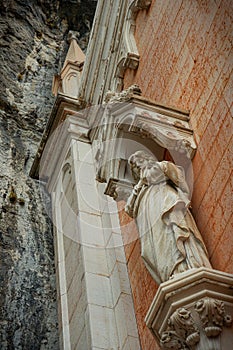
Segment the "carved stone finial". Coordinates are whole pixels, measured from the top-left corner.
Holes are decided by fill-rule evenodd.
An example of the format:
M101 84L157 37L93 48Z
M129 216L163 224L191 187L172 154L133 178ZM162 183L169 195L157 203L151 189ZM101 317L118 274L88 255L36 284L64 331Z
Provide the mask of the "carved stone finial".
M72 39L75 39L77 41L80 36L80 33L77 31L69 31L68 33L67 40L70 45Z
M67 39L70 44L66 57L66 58L60 73L54 77L52 90L55 97L59 91L71 97L76 97L78 93L79 86L81 73L84 63L85 59L85 55L82 51L78 44L77 40L80 33L73 31L69 31Z
M107 103L124 102L126 102L130 100L133 96L134 95L141 95L141 90L139 86L135 84L124 90L118 93L116 92L109 91L106 93L104 101Z

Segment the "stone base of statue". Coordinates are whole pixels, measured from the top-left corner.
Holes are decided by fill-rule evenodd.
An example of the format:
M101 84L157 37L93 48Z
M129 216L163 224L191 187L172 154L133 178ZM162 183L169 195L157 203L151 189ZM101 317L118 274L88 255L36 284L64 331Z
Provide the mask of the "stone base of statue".
M145 320L147 325L159 343L162 349L199 350L220 350L232 349L233 339L233 329L232 325L233 311L233 275L202 267L204 268L192 269L173 278L161 284L150 307Z

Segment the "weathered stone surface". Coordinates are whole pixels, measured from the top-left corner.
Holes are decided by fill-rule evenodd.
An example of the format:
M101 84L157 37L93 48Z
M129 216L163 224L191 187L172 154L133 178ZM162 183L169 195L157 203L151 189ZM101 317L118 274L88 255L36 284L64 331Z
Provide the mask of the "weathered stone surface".
M66 37L69 30L78 30L80 34L80 46L85 50L96 4L95 0L83 1L59 1L39 0L35 2L28 0L13 0L2 2L0 9L0 37L1 41L0 54L1 61L0 112L0 223L0 337L1 349L58 349L57 311L53 251L53 239L50 221L46 213L40 193L40 184L29 178L28 174L51 109L53 101L51 93L52 77L61 67L67 47Z

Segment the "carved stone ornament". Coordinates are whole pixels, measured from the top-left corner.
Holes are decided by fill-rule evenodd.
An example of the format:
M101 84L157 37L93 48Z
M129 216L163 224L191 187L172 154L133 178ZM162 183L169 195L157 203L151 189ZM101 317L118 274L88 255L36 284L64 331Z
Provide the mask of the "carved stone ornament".
M166 331L162 333L161 337L160 344L163 349L189 349L191 348L200 341L200 330L199 332L200 324L199 319L195 316L195 312L198 313L205 333L207 337L217 337L222 331L224 326L230 327L232 323L232 319L230 315L226 315L224 302L222 301L210 298L205 298L197 301L192 311L182 308L175 311L168 320L168 326Z
M120 59L117 66L116 74L118 78L122 79L124 78L124 74L127 68L135 70L138 68L139 62L139 54L138 54L127 52L127 54Z
M123 40L121 46L121 52L118 61L116 71L116 76L121 79L123 79L125 71L128 68L134 70L138 68L139 63L139 59L140 59L135 39L136 18L138 11L143 10L147 10L151 4L151 0L133 0L130 4L126 15L126 19L124 24L123 35Z
M73 39L78 40L80 36L80 33L78 31L74 31L70 30L68 33L67 38L68 43L70 44Z
M140 10L145 10L145 9L147 10L151 4L152 0L137 0L133 3L135 4L133 5L135 9Z
M135 84L126 89L121 92L117 93L117 92L108 91L105 96L105 103L111 103L122 102L126 102L130 100L133 96L134 95L141 95L141 90L139 86Z
M85 55L82 51L77 42L77 40L79 33L73 31L69 31L67 40L69 43L69 49L67 53L66 58L60 73L54 76L52 90L54 95L56 96L60 93L62 93L69 97L73 98L77 96L79 90L81 75L85 59Z
M205 332L208 337L215 337L219 335L222 331L223 327L225 326L229 327L232 323L232 319L230 315L226 315L224 303L222 301L215 299L210 298L206 298L198 301L195 305L195 309L198 313L202 322Z
M187 153L187 150L191 148L191 143L188 139L180 138L178 133L177 133L175 129L173 131L165 130L165 132L161 132L158 127L149 124L145 122L139 120L137 124L137 130L135 127L135 132L137 132L146 137L150 137L153 135L154 138L156 138L159 144L164 144L166 143L168 148L173 148L175 151L183 153Z
M161 338L160 343L163 349L188 349L187 346L193 346L200 341L200 334L196 324L195 324L194 320L190 311L184 308L180 308L174 312L168 321L168 329L164 332L162 334Z
M95 153L97 177L98 181L103 182L108 182L110 178L118 179L119 167L119 159L127 160L134 150L133 147L129 148L130 140L134 140L136 145L140 144L153 149L158 160L162 160L166 149L169 151L174 160L181 164L194 156L196 147L193 135L193 131L190 129L188 112L175 109L157 104L140 96L142 90L136 85L134 85L119 93L110 91L106 94L105 99L106 104L102 105L100 112L95 114L95 119L89 124L93 126L89 134L91 141L95 143ZM128 149L132 149L131 153L127 153ZM124 176L120 179L125 180Z
M219 271L202 267L204 268L194 269L182 274L178 275L166 282L162 283L159 287L152 303L146 317L145 322L160 345L162 349L183 350L227 350L232 348L233 340L232 320L233 310L233 275Z

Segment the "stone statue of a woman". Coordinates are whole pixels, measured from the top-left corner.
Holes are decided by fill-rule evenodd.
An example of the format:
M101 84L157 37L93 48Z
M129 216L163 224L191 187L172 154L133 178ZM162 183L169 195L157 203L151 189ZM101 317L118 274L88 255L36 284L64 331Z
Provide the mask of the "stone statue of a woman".
M141 254L147 268L155 281L159 284L167 280L174 275L188 270L192 268L197 268L203 266L211 268L208 258L208 254L200 233L191 214L189 209L190 203L188 186L185 180L184 170L171 162L165 161L159 162L154 160L150 155L142 151L138 151L130 157L129 161L132 173L137 183L128 199L125 210L130 216L136 218L141 240Z

